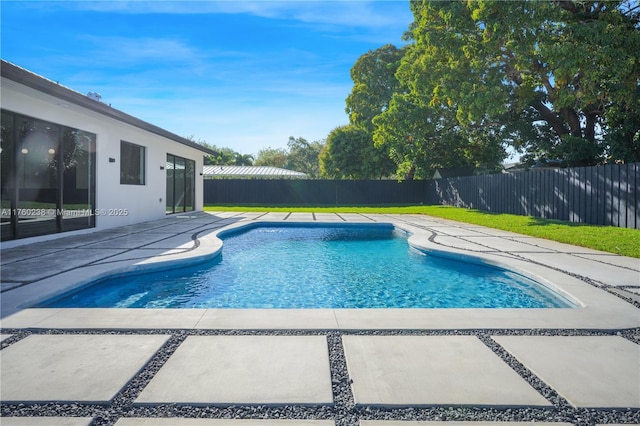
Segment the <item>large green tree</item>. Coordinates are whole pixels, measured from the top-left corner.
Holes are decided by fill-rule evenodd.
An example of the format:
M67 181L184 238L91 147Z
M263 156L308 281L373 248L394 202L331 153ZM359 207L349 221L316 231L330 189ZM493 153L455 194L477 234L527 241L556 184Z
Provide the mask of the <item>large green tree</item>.
M286 168L288 161L288 153L286 149L280 148L273 148L269 147L260 150L254 162L254 165L259 166L268 166L282 168Z
M401 179L424 179L431 178L437 168L468 168L483 172L495 172L505 155L502 141L506 136L506 127L485 121L475 126L470 125L462 126L456 120L456 109L448 106L430 106L418 101L409 93L394 95L388 109L373 119L376 129L374 136L376 146L386 146L397 166L397 176Z
M405 51L389 44L370 51L358 58L351 70L351 75L354 85L346 101L346 110L351 124L334 129L328 137L327 145L321 157L322 172L325 177L360 179L388 177L395 174L396 167L390 156L389 146L385 144L374 145L373 136L375 129L374 118L388 109L393 95L401 90L400 84L395 75Z
M203 146L213 151L214 155L204 155L204 165L236 165L239 157L246 158L246 157L230 148L224 147L220 148L215 145L210 144L203 140L197 140L194 135L186 137L186 138Z
M444 2L423 0L410 2L415 20L411 29L412 44L397 74L420 107L455 107L457 122L465 128L480 128L487 122L494 123L502 117L510 118L511 141L516 148L521 148L535 155L562 159L571 165L586 165L599 163L607 153L625 152L628 160L634 158L633 142L638 140L637 131L639 102L638 98L640 41L637 10L630 1L529 1L507 2L485 0Z
M351 77L354 83L352 90L346 100L346 109L351 125L361 127L370 133L374 131L373 118L387 109L394 93L400 91L400 82L396 79L395 74L400 64L400 61L404 54L404 50L397 48L390 43L379 48L364 54L357 60L351 70Z
M319 141L309 142L305 139L301 137L289 137L287 145L287 149L281 148L268 148L260 150L255 160L254 165L261 166L269 166L278 167L305 173L308 177L315 178L320 177L319 155L324 147L324 141Z
M376 148L369 132L363 128L352 125L338 127L330 132L326 144L320 155L320 169L323 177L342 179L379 179L394 174L396 168L388 153L387 147Z
M350 72L355 85L346 101L351 126L367 131L369 138L363 138L354 131L349 132L339 131L337 135L339 143L329 143L325 156L326 161L324 173L330 176L363 177L362 172L381 167L376 176L394 174L401 179L430 178L436 168L465 167L493 171L504 157L503 142L496 137L497 131L485 127L486 134L478 131L478 122L463 126L456 119L455 108L450 105L431 105L423 94L411 90L410 82L411 76L405 68L404 73L401 67L418 59L416 48L412 44L399 49L392 45L386 45L360 56ZM354 151L362 153L361 161L356 166L351 163ZM383 160L380 155L391 158L395 164L395 171L389 171L390 162ZM366 150L359 141L368 140L376 143ZM349 146L349 138L353 138L355 146ZM479 121L486 127L488 120Z
M254 161L254 159L253 155L249 154L243 154L237 153L235 156L233 164L239 166L249 166L253 165Z
M305 139L301 137L295 138L291 135L287 145L289 150L288 157L287 169L293 170L305 173L308 177L315 178L319 178L321 173L320 172L319 157L321 152L324 147L324 141L319 141L309 142Z

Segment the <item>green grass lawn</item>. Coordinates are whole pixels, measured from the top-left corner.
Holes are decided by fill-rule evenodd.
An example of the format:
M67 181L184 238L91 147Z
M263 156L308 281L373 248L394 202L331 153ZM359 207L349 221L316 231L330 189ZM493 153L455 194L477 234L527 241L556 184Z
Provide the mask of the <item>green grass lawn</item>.
M584 225L567 222L507 214L498 214L445 206L370 207L256 207L234 206L205 206L204 211L275 212L279 211L290 212L345 213L417 214L421 214L499 229L608 252L633 257L640 258L640 230L603 226Z

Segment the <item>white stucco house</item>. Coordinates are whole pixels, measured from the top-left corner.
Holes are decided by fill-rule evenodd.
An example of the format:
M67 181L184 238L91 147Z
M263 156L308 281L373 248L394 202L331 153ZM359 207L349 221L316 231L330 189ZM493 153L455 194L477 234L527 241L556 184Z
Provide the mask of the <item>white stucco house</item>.
M203 155L213 153L198 144L111 107L103 102L94 94L84 95L6 61L0 62L1 153L1 238L3 242L28 238L33 241L66 235L70 232L86 232L154 220L172 214L203 210Z

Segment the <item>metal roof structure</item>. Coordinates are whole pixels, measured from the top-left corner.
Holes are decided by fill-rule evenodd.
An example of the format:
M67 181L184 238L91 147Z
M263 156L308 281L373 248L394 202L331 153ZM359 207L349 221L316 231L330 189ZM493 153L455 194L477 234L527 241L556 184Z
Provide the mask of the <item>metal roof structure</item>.
M223 165L203 166L203 174L205 178L220 177L236 177L240 178L263 177L276 177L299 178L305 178L307 174L295 171L275 167L263 166L245 166Z

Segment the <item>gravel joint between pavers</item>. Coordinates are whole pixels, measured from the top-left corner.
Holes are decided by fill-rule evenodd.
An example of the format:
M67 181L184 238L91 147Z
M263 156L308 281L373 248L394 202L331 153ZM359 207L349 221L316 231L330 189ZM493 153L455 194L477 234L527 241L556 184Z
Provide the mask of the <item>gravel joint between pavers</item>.
M357 426L360 420L487 421L567 422L582 426L613 423L626 424L640 424L640 409L590 409L574 407L491 338L492 335L571 336L599 336L616 335L640 345L640 328L626 330L539 330L363 330L350 332L330 330L166 330L62 330L56 329L2 330L12 336L1 343L3 349L32 334L165 334L171 336L146 364L108 404L60 403L22 403L1 405L1 416L32 416L93 417L92 426L114 425L120 417L162 418L167 417L233 419L312 419L333 420L337 426ZM355 406L342 340L342 335L414 335L418 336L471 335L478 338L538 392L553 404L552 408L525 407L513 408L435 406L431 407L393 407ZM176 404L134 404L135 399L187 337L193 335L285 335L289 336L324 335L327 340L334 405L330 406L266 405L247 406L237 405L228 406Z

